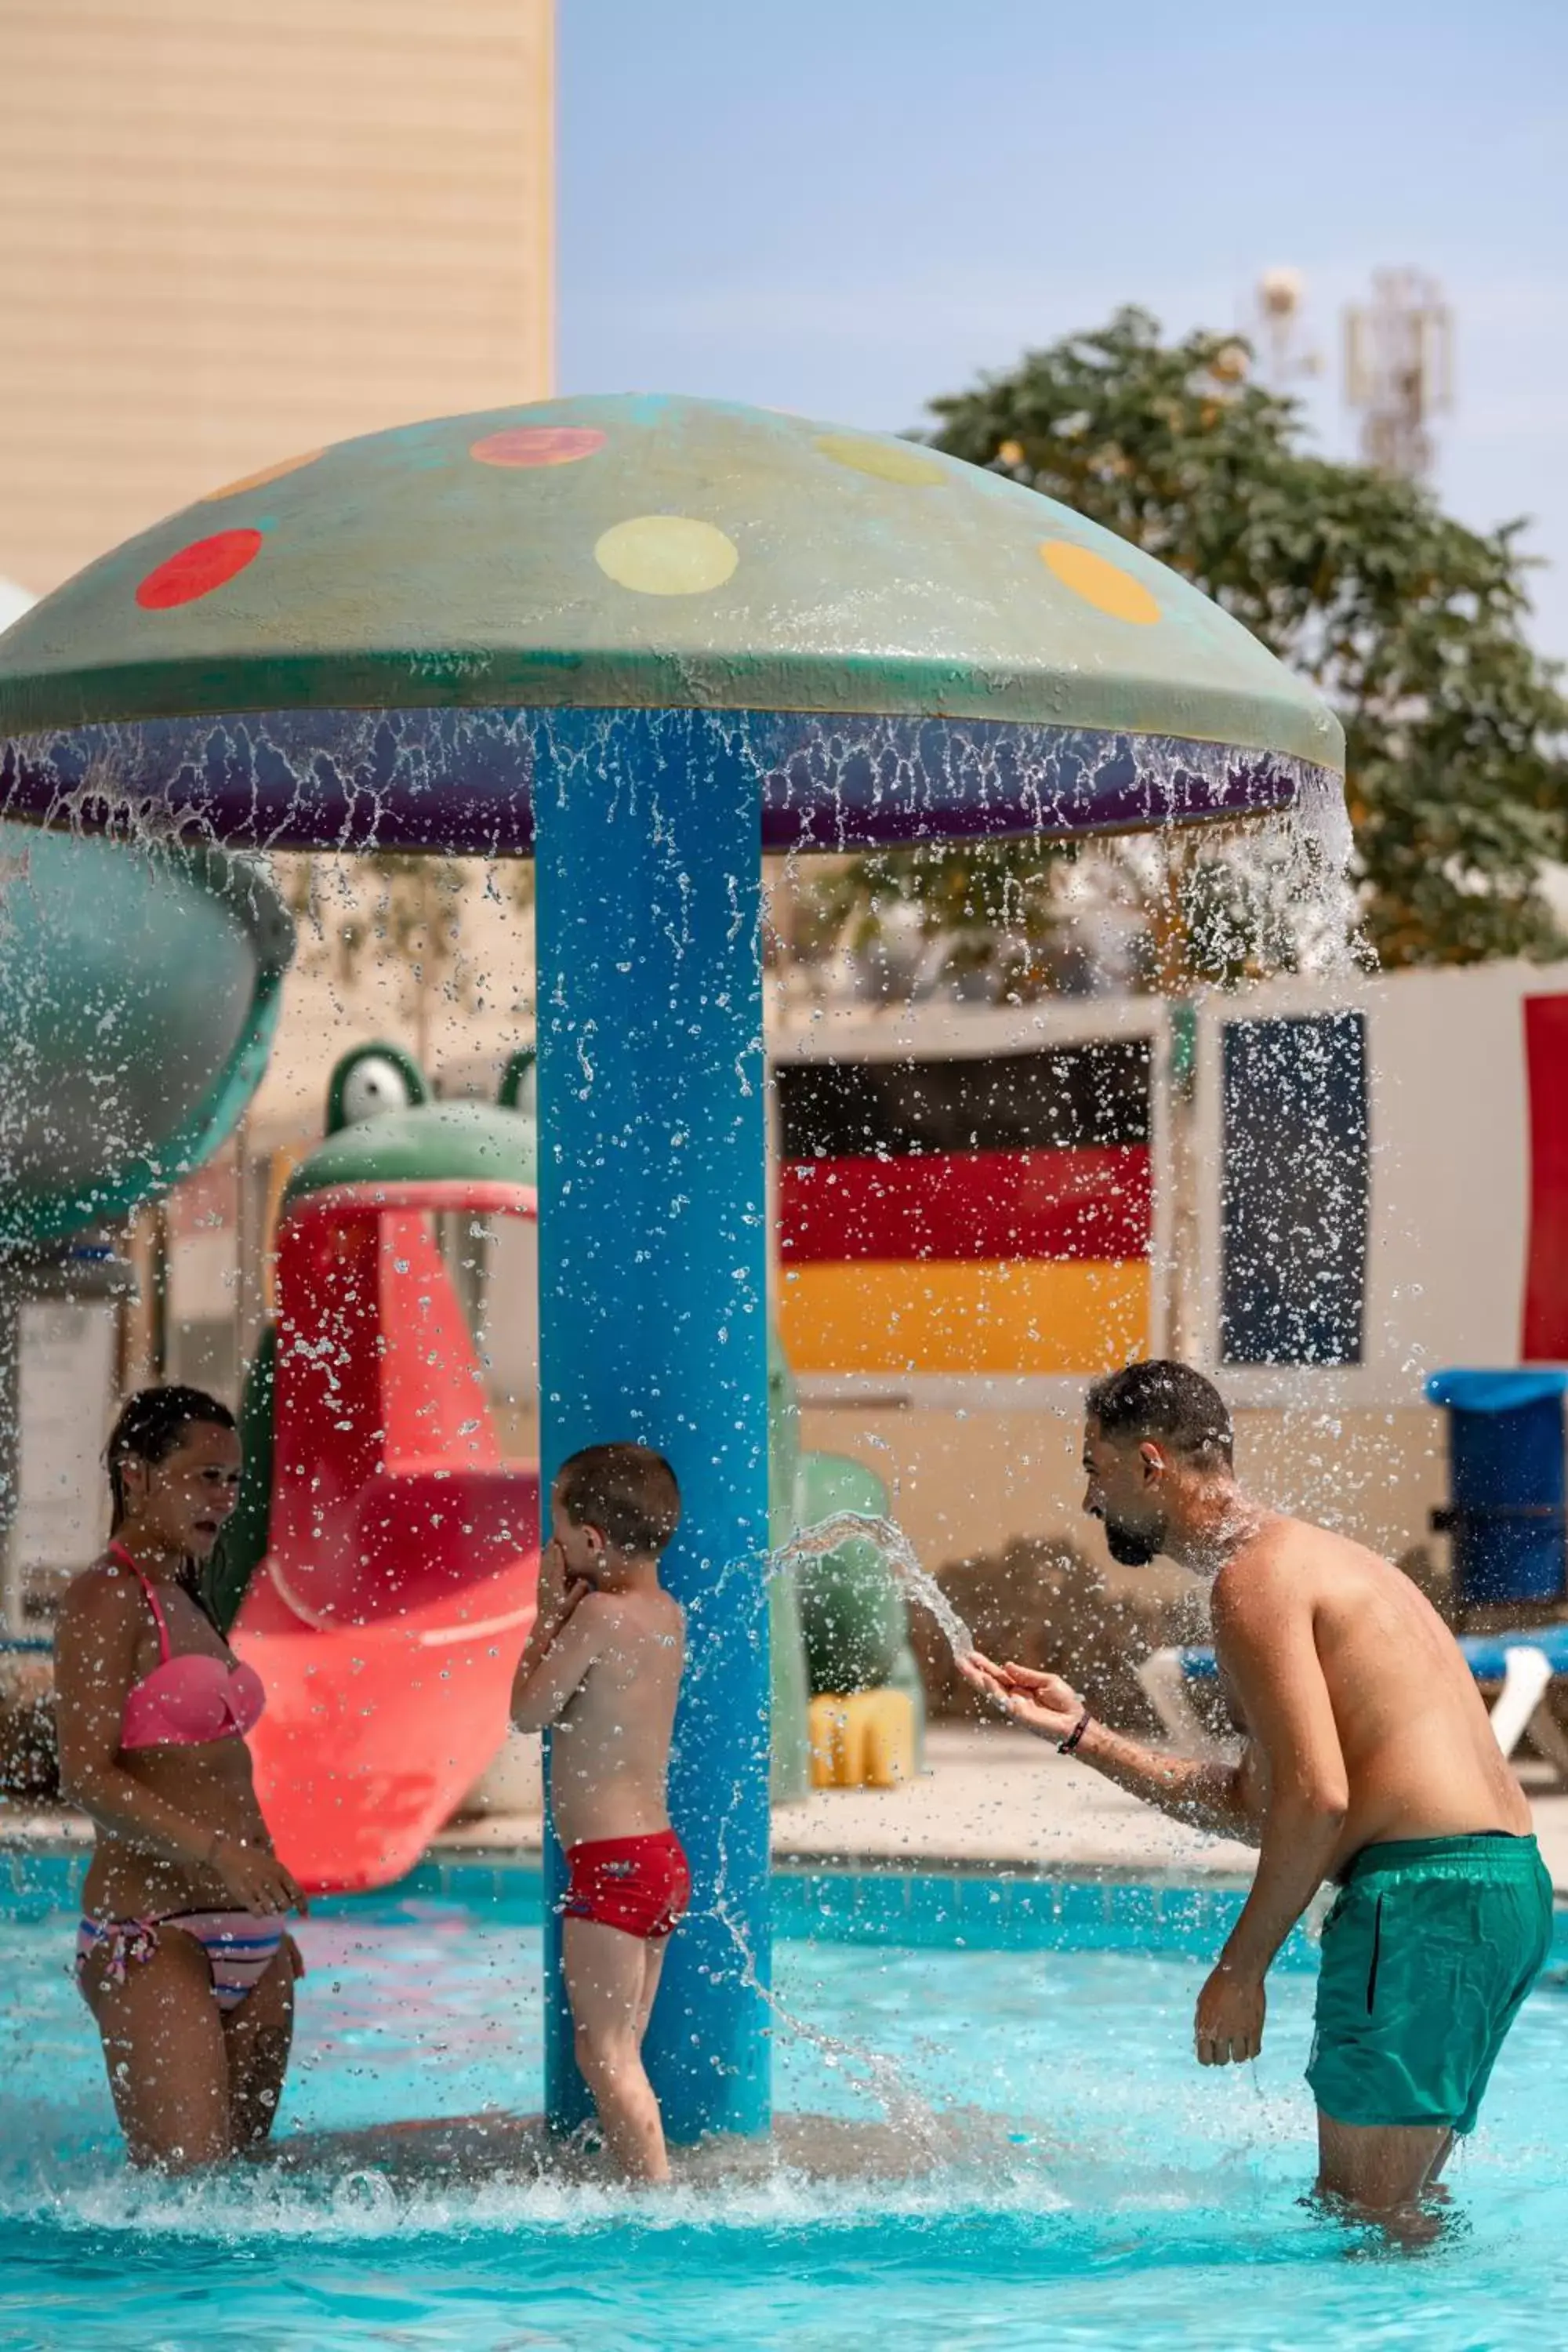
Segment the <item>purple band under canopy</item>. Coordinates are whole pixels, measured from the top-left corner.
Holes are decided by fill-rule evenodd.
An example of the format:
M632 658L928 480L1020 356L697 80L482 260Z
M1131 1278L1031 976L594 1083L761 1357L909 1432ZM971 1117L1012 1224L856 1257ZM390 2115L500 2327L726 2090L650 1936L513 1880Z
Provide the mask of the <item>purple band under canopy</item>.
M0 750L0 814L89 830L200 835L247 847L436 848L456 854L524 855L532 851L534 742L553 722L550 710L423 708L393 710L314 709L109 722L20 739ZM655 716L654 734L671 761L700 762L738 740L757 772L763 846L837 851L984 835L1067 836L1282 810L1329 774L1289 755L1181 740L975 720L674 709ZM623 713L598 714L607 755ZM634 789L657 795L657 766Z

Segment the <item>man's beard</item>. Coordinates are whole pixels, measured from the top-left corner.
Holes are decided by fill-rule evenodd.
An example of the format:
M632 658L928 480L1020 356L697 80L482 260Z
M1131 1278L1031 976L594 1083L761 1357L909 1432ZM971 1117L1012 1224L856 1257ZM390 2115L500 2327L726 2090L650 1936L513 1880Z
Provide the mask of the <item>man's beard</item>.
M1165 1531L1163 1526L1149 1534L1142 1533L1124 1523L1108 1518L1105 1523L1106 1542L1112 1559L1120 1564L1131 1567L1141 1567L1150 1564L1163 1549Z

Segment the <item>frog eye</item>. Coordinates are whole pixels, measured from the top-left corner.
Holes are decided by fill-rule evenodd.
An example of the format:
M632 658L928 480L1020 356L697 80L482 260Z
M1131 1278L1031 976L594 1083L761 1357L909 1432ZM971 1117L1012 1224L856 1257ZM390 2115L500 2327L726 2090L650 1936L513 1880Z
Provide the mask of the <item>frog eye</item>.
M388 1056L370 1053L358 1061L343 1076L341 1098L342 1119L344 1125L359 1124L388 1111L410 1108L415 1100L414 1090L405 1071Z
M530 1118L537 1117L537 1071L535 1048L524 1047L515 1052L508 1061L498 1093L498 1102L500 1108L514 1110Z

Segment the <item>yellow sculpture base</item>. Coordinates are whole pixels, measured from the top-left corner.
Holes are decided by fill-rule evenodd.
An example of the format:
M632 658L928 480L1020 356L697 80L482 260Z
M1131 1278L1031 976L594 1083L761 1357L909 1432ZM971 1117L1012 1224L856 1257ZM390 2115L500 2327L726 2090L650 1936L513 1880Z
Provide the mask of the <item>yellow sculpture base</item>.
M891 1787L915 1777L915 1720L913 1705L907 1693L879 1687L844 1696L823 1695L812 1700L808 1713L813 1787Z

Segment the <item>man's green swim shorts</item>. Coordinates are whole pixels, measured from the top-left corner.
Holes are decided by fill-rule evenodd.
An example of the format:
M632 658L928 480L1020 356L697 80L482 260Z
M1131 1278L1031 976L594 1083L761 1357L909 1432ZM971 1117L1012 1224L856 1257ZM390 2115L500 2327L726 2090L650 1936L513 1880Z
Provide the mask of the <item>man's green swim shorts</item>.
M1321 2112L1348 2126L1448 2126L1460 2134L1470 2132L1500 2049L1547 1954L1552 1934L1552 1890L1533 1837L1493 1834L1374 1844L1356 1854L1324 1925L1313 2045L1307 2077Z

